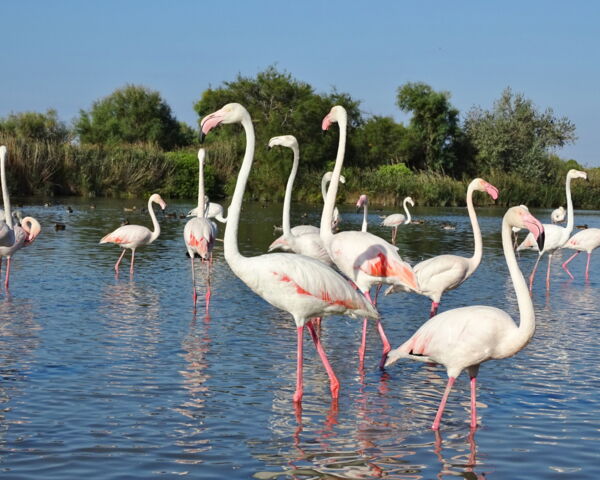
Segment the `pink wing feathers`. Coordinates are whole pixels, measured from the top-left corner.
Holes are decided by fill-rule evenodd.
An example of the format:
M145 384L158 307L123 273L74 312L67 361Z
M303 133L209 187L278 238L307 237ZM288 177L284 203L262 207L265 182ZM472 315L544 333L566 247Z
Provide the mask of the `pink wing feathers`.
M113 243L125 246L134 245L139 245L148 241L152 234L152 233L147 227L136 225L125 225L108 234L101 239L99 243Z

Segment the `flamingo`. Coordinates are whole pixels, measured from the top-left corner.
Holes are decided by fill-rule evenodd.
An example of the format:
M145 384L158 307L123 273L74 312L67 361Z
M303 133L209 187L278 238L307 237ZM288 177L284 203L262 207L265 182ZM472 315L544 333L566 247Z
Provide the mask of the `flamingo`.
M395 247L379 237L367 232L357 231L346 231L334 234L331 227L334 203L337 193L340 173L343 165L345 150L347 122L347 113L343 106L335 105L322 121L322 130L328 130L332 123L338 123L340 132L336 161L326 198L321 219L320 234L324 244L331 258L340 271L355 283L367 298L371 300L370 292L371 287L383 283L403 286L413 289L418 289L415 275L410 265L402 260ZM381 321L377 318L377 328L383 344L383 351L380 365L382 369L387 353L391 347L386 337ZM363 322L363 328L361 346L359 350L359 364L362 369L366 346L366 340L367 318Z
M549 290L550 286L550 269L553 253L567 242L573 230L574 224L573 206L572 202L570 185L572 179L579 178L587 179L587 175L585 172L572 169L567 172L566 181L567 217L567 224L565 228L554 224L544 224L546 235L544 250L538 249L538 257L529 278L529 286L530 292L532 292L535 275L538 265L544 253L548 253L548 264L546 278L546 289ZM522 243L517 248L518 252L524 249L537 249L537 245L533 236L529 234Z
M317 229L316 233L310 232L299 235L294 235L291 230L290 225L290 208L293 185L297 173L299 162L299 148L297 140L293 135L285 135L271 138L268 144L269 149L277 145L287 147L291 149L293 153L293 165L287 182L283 210L283 217L282 221L283 231L283 237L290 250L296 253L305 255L318 260L328 265L332 265L332 261L324 247Z
M220 222L225 223L227 222L227 218L223 216L224 214L224 209L221 204L208 201L208 197L205 196L205 203L204 212L205 212L204 216L209 219L214 218ZM194 207L196 208L191 209L186 216L191 217L197 217L198 213L199 207Z
M204 162L206 154L205 149L201 148L198 152L199 170L198 205L196 208L196 216L188 221L185 225L183 235L187 251L191 261L192 280L193 292L193 304L196 305L197 295L195 283L194 258L197 254L202 260L207 262L207 290L205 295L206 309L208 309L211 294L210 287L210 266L212 258L212 250L214 246L217 230L216 224L205 217L204 205L205 207L204 180Z
M475 178L468 186L466 199L467 207L473 230L474 244L474 252L472 257L468 258L450 254L436 256L421 262L414 266L414 271L417 277L419 290L415 292L428 297L432 300L430 318L436 315L443 293L458 287L472 275L478 267L481 261L483 251L482 244L482 237L473 203L473 194L476 190L488 193L495 201L498 197L498 189L481 178ZM385 294L400 290L407 291L401 287L391 287Z
M411 216L407 206L408 202L409 204L414 207L414 200L410 197L406 197L403 201L403 206L406 216L400 213L392 214L384 218L382 224L384 226L393 227L392 234L392 244L395 245L396 241L397 229L399 225L411 223Z
M291 234L297 237L307 234L319 234L320 231L318 227L310 225L299 225L291 228ZM272 242L268 249L269 253L274 250L293 251L287 243L284 235L282 235ZM323 199L325 201L327 184L331 181L332 172L327 172L322 176L321 188ZM332 223L332 229L336 229L341 219L338 209L334 206L334 211ZM340 182L345 184L345 177L340 174ZM284 199L284 207L288 196L286 188L286 196ZM291 199L289 203L291 205ZM286 214L284 209L284 215Z
M359 198L356 205L357 211L362 207L363 207L363 219L361 227L361 232L367 232L368 224L367 217L368 219L368 197L366 194L362 194Z
M446 367L448 382L431 428L438 431L448 396L456 378L466 367L471 379L471 429L477 427L476 404L476 378L480 364L488 360L506 358L514 355L526 346L534 334L535 326L535 315L532 301L527 289L527 285L518 265L512 245L512 227L528 228L542 249L544 240L544 226L525 209L518 206L508 209L502 221L502 241L505 258L515 290L520 314L520 321L518 327L506 312L494 307L477 305L448 310L433 317L426 322L403 344L389 353L386 368L402 357L428 363L437 363Z
M562 267L572 279L575 279L567 267L568 263L583 251L587 252L588 256L585 274L585 279L589 281L589 269L592 251L600 246L600 228L588 228L577 233L571 237L563 247L564 248L578 250L562 264Z
M565 207L559 206L558 208L554 210L551 214L551 219L552 223L561 223L564 221L566 212L564 208Z
M32 217L25 217L21 220L21 224L13 224L13 214L11 210L10 200L6 180L6 175L5 168L7 153L7 148L3 144L0 148L0 178L4 208L4 221L0 229L0 269L1 271L3 257L7 257L7 267L4 284L7 291L9 287L11 259L15 252L22 248L30 245L37 237L41 231L41 227L38 221Z
M115 243L124 249L114 267L117 277L119 272L119 265L125 253L126 249L131 249L132 252L130 270L130 274L133 274L135 251L138 247L152 243L159 236L161 231L152 206L153 203L157 203L163 211L166 207L166 204L160 196L161 195L155 193L149 198L147 207L152 221L154 230L150 231L147 227L138 225L125 225L118 228L111 233L103 237L99 243Z
M332 398L336 400L339 395L339 383L328 360L317 333L312 323L311 318L332 315L348 315L352 317L364 317L377 318L377 312L364 296L358 292L338 273L330 267L314 259L299 254L273 253L252 257L245 257L240 253L237 239L241 207L246 184L252 167L255 145L255 137L251 117L245 108L237 103L230 103L215 112L204 117L201 122L201 139L212 129L221 124L240 123L245 131L246 139L246 149L228 212L228 217L224 237L224 256L232 271L254 292L272 305L290 313L295 321L297 332L297 364L296 387L293 400L297 405L301 402L303 394L303 330L307 326L329 377Z

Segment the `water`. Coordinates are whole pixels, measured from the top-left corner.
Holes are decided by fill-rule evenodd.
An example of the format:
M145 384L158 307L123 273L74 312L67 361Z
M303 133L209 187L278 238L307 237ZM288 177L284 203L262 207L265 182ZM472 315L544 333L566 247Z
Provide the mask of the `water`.
M376 369L381 347L374 328L369 333L365 372L357 371L361 322L341 317L328 318L323 322L322 341L342 386L338 406L330 403L327 376L308 337L305 341L305 394L301 412L294 409L296 337L292 318L262 301L233 276L223 258L222 244L217 242L209 314L204 314L202 289L198 314L193 314L189 263L181 240L185 219L158 216L164 232L154 244L138 251L135 277L128 277L129 253L117 280L112 269L120 250L112 245L97 245L100 238L117 227L125 214L132 223L151 224L140 210L145 202L97 200L95 209L90 209L87 201L68 199L74 210L70 215L60 203L46 208L34 200L25 199L24 212L41 220L43 232L33 245L14 256L10 294L0 293L0 468L2 479L136 479L189 477L206 479L345 478L433 479L450 477L512 479L597 478L600 405L600 348L597 343L600 289L600 260L593 258L590 283L583 281L584 255L569 264L576 279L571 281L555 259L550 296L545 294L543 262L533 293L538 327L530 344L513 358L484 364L478 377L479 427L473 436L469 431L469 384L465 373L456 381L438 435L429 429L447 379L443 368L402 360L383 374ZM500 248L499 226L503 209L478 209L484 238L484 260L475 275L465 285L443 297L441 310L475 303L501 307L517 318L515 297ZM416 209L413 215L427 223L400 228L398 239L403 257L413 262L444 252L469 255L473 248L465 209ZM396 347L428 317L429 299L400 294L381 298L379 305L388 336ZM273 239L273 224L280 224L280 206L245 205L239 245L247 256L262 253ZM295 204L293 224L318 222L318 208ZM344 229L359 229L361 215L342 207ZM577 212L576 223L600 226L599 212ZM518 260L528 275L537 255L528 251ZM168 210L184 212L193 205L173 202ZM370 230L389 239L390 231L374 225ZM550 210L533 212L548 222ZM123 213L123 207L135 205L138 213ZM375 223L383 212L371 211L370 220ZM205 267L197 266L199 281L204 281ZM56 222L65 223L65 231L53 230ZM452 223L454 230L443 230L444 222Z

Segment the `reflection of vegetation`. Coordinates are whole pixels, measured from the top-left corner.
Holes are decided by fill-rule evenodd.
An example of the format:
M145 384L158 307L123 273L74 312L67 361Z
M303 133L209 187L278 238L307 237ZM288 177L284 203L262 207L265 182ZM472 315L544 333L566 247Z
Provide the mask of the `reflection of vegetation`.
M549 207L564 203L564 179L568 168L582 168L573 160L565 161L553 153L556 149L575 141L575 125L566 118L555 116L551 108L540 112L532 101L507 87L489 111L478 107L472 108L461 123L460 112L450 103L450 93L439 91L422 82L405 83L397 89L397 107L412 116L405 126L389 117L363 115L359 103L348 94L334 90L329 94L316 93L311 85L270 67L253 78L241 76L216 88L207 89L193 106L200 117L230 102L242 102L252 115L257 135L255 165L247 187L248 194L256 200L281 200L290 165L289 156L262 148L274 135L295 134L302 150L295 200L319 201L320 177L330 167L337 148L337 134L321 136L321 120L333 104L343 104L349 112L349 124L346 160L347 194L369 193L373 203L397 204L409 194L421 205L463 205L465 184L475 176L483 176L501 189L501 203ZM0 142L9 145L11 187L23 194L146 195L152 191L160 191L164 196L194 198L196 190L196 133L193 128L176 120L160 94L145 87L128 85L93 103L90 111L82 111L71 129L58 119L56 112L12 114L0 121ZM210 197L231 194L245 142L238 129L220 129L208 139L207 188ZM591 185L575 188L575 202L578 207L593 208L600 206L600 175L591 171Z

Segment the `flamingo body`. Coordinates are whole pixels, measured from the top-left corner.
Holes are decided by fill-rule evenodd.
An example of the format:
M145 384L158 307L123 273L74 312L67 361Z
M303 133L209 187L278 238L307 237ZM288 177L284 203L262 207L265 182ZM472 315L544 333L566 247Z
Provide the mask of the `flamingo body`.
M406 197L403 202L403 206L406 216L400 213L392 214L384 218L382 225L393 228L392 235L392 244L395 244L398 226L411 223L411 216L409 210L408 212L407 203L409 203L414 207L414 202L411 197Z
M570 238L565 244L563 248L571 249L577 251L569 259L562 264L562 268L568 273L571 278L574 278L567 267L568 263L576 257L580 252L586 252L588 255L586 266L585 276L586 280L589 280L589 270L592 251L600 246L600 228L588 228L577 233Z

